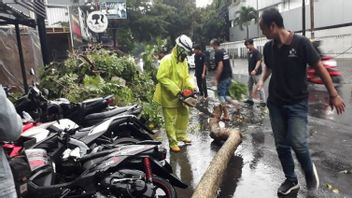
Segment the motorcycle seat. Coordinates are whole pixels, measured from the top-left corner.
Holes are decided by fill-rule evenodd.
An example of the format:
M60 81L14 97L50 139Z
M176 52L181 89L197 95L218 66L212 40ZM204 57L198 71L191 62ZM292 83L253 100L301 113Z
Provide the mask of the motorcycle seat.
M91 104L100 102L104 100L102 97L97 98L89 99L88 99L81 102L80 104L85 105L91 105Z
M106 111L97 113L93 113L86 116L85 116L84 120L89 120L104 119L109 118L116 115L124 113L130 109L130 106L125 106L127 107L117 107L111 110Z

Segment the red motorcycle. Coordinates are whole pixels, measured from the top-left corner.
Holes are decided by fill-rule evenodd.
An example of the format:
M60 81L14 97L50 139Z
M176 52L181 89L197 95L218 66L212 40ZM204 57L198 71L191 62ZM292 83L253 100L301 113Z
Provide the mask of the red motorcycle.
M323 56L321 59L322 62L324 66L327 70L334 84L339 85L342 81L342 73L339 71L336 60L334 60L334 58L330 56ZM316 73L315 69L311 67L308 67L307 72L307 80L312 83L317 84L323 84L323 82L319 76Z
M319 47L321 43L319 40L311 42L317 51L321 56L321 61L323 64L323 65L327 70L329 74L332 79L333 83L338 86L339 85L342 83L342 73L339 71L336 60L331 56L323 55ZM319 76L317 74L314 68L310 67L308 67L307 72L307 80L312 83L315 84L323 84L323 82Z
M14 157L19 155L19 153L22 149L22 146L17 145L12 143L5 143L7 144L3 144L3 147L6 152L7 152L10 157ZM32 128L39 125L41 123L30 122L28 123L23 124L21 135L23 135L25 131L27 131Z

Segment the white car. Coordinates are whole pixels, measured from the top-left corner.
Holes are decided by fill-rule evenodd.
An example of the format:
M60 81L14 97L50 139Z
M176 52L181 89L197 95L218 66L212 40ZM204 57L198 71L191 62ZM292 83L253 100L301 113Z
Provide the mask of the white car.
M195 69L195 67L194 54L190 55L192 56L187 56L188 64L190 69Z

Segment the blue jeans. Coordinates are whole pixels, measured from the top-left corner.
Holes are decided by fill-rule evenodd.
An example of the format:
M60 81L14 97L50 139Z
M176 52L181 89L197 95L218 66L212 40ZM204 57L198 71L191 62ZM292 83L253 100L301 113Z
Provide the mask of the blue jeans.
M291 148L295 153L297 158L306 176L313 174L313 166L310 155L307 142L308 134L307 126L308 122L307 116L308 116L308 100L304 100L298 103L287 105L282 105L274 104L269 101L267 105L269 110L271 123L278 155L280 161L286 178L291 181L297 181L297 177L294 170L294 163L291 151Z
M220 81L219 82L217 88L218 96L221 103L225 103L228 99L229 101L229 97L226 96L230 96L229 95L228 91L231 84L231 78L228 78Z

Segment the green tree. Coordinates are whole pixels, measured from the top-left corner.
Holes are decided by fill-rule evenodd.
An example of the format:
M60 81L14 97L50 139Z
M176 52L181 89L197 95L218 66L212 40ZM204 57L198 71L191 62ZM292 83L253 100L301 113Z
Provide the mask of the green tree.
M195 42L203 46L203 47L207 45L212 38L217 38L221 40L227 41L229 38L229 33L230 23L228 15L228 7L231 3L231 0L217 0L219 1L214 1L209 5L205 8L197 8L197 9L193 17L194 21L195 21L193 38Z
M210 39L215 38L219 38L222 40L228 40L229 34L230 22L228 18L228 7L232 0L221 0L215 1L205 8L197 8L194 3L194 1L184 0L129 0L127 3L128 19L120 24L117 33L117 41L121 50L127 52L132 52L131 48L140 46L141 43L154 45L158 38L167 39L168 47L171 48L174 44L174 40L181 34L186 34L192 37L193 41L202 45L203 46L207 45Z
M244 30L243 26L247 27L246 28L246 37L248 40L249 36L249 26L252 20L254 20L256 24L258 21L258 14L257 10L252 7L247 6L249 7L242 6L239 11L236 12L237 16L234 21L236 25L239 25L240 30Z

